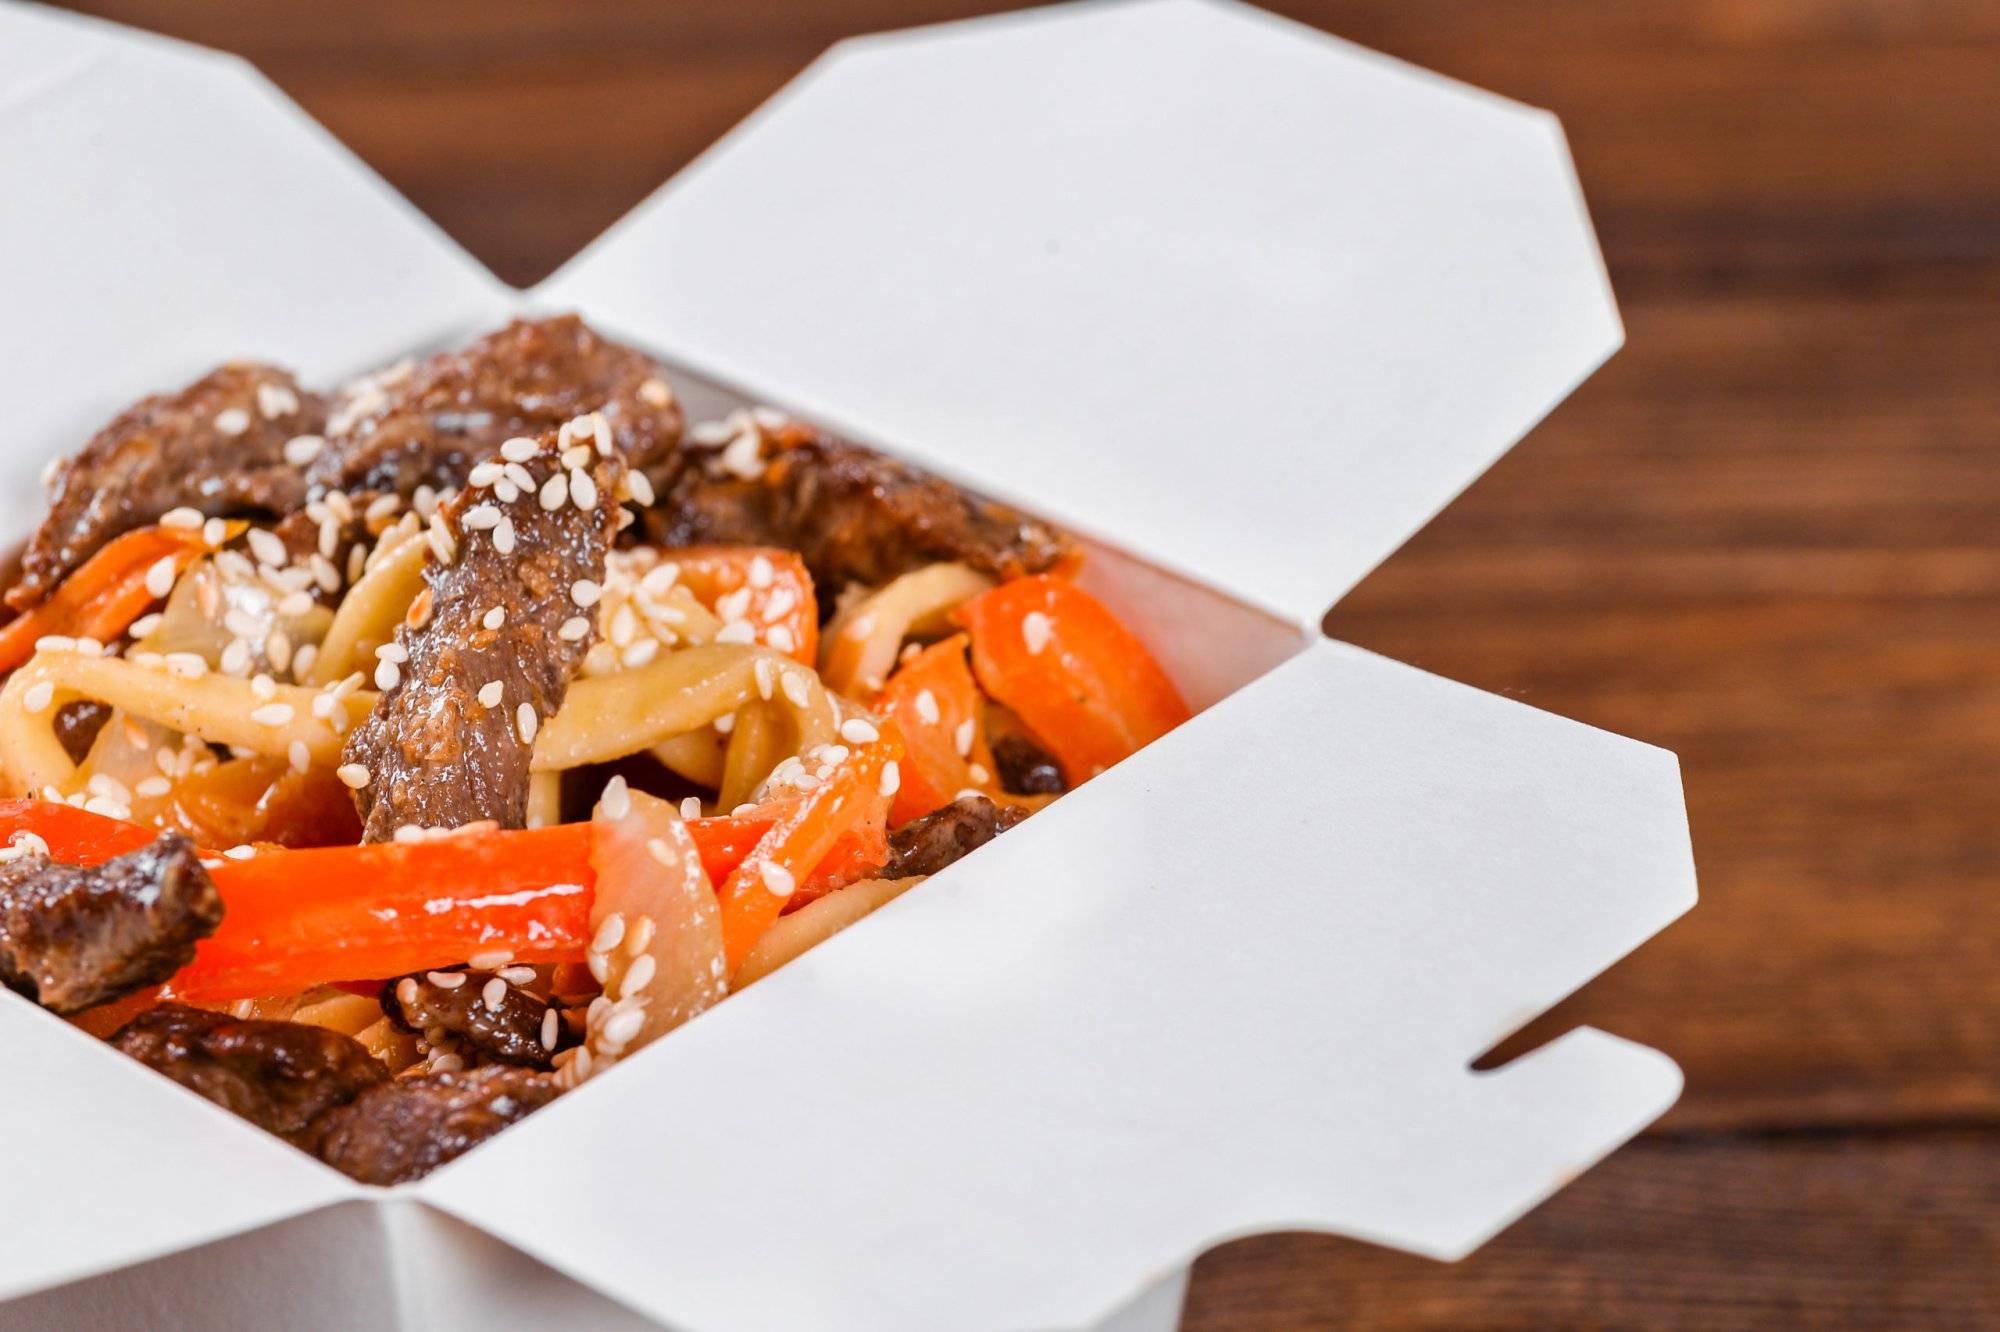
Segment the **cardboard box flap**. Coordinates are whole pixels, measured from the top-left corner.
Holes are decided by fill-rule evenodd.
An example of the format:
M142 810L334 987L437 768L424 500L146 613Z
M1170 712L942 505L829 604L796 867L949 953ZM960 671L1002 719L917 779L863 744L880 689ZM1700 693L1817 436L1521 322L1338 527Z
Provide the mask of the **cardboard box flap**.
M1160 0L1006 16L844 43L536 292L545 304L576 307L723 378L1308 624L1471 481L1621 342L1620 325L1556 120L1249 8L1200 0Z
M9 1088L0 1098L0 1138L11 1145L0 1164L0 1191L11 1219L0 1255L0 1301L190 1247L301 1213L362 1191L359 1187L271 1135L173 1083L8 991L0 990L0 1044L10 1060Z
M1320 1228L1446 1258L1464 1253L1660 1114L1679 1093L1679 1073L1663 1055L1585 1029L1491 1074L1469 1072L1470 1059L1687 909L1695 889L1674 757L1337 644L1308 650L876 915L419 1186L421 1196L684 1332L760 1329L1072 1328L1089 1324L1217 1239L1267 1229ZM578 1181L603 1182L579 1206Z
M319 384L367 367L390 349L407 349L502 316L507 290L241 60L116 26L0 3L0 176L11 196L0 216L0 288L9 320L33 335L14 338L0 364L0 394L10 405L10 444L0 465L0 525L21 532L40 514L39 469L46 458L72 450L133 399L185 383L232 356L284 363Z

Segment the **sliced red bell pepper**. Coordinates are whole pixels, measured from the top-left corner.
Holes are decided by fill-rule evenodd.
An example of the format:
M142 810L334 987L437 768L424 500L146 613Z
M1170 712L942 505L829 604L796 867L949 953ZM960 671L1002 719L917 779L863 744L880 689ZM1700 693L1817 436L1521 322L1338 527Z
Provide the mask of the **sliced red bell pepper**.
M823 782L797 799L797 803L780 815L755 847L718 887L726 958L732 971L782 912L812 869L826 860L846 833L884 822L889 798L882 790L882 774L889 763L896 762L901 747L886 737L853 750Z
M680 567L679 579L699 601L727 619L742 619L754 626L759 641L809 666L817 661L819 612L812 581L801 557L795 552L777 548L725 545L670 549L663 556ZM727 597L740 604L724 606Z
M521 962L580 961L588 938L593 882L589 869L590 827L578 824L534 830L468 832L424 842L262 852L245 860L226 859L210 870L226 906L222 924L167 987L175 997L204 1001L288 994L345 978L390 976L453 965L484 951L505 951Z
M1139 639L1096 599L1062 578L1040 575L1012 580L962 605L954 617L971 631L973 668L985 692L1010 709L1056 757L1072 787L1116 763L1187 719L1190 713L1164 671Z
M0 628L0 673L12 670L33 656L36 642L44 636L89 637L106 643L120 636L157 598L147 587L148 574L162 559L169 560L177 576L209 549L199 529L151 526L124 533L101 548L59 584L47 600ZM232 532L241 530L241 523L232 525Z
M94 865L145 846L159 836L159 831L121 820L113 819L57 801L34 799L0 799L0 846L8 846L17 834L30 833L45 842L51 859L69 864Z
M908 756L890 812L890 825L897 826L951 803L962 790L975 789L997 797L996 766L985 736L985 705L966 660L969 637L961 632L924 649L892 675L875 704L900 735Z

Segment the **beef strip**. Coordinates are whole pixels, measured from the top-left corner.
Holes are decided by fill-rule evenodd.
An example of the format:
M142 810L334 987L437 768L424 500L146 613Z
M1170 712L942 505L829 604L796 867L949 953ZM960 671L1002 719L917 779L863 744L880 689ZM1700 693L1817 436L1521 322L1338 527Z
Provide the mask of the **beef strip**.
M668 467L655 469L653 485L661 499L647 515L650 534L662 545L729 543L776 545L799 551L819 587L830 595L850 583L877 585L929 562L955 560L1001 579L1047 570L1065 556L1070 545L1060 532L1011 508L975 498L955 486L874 451L839 440L800 423L759 423L746 415L741 428L757 437L720 445L684 448Z
M450 989L431 980L428 973L405 977L384 986L380 999L385 1013L401 1029L416 1033L442 1032L475 1052L505 1063L540 1068L548 1068L552 1052L540 1039L549 1003L503 981L505 997L497 1008L490 1007L482 996L495 977L491 971L472 969L457 973L465 979Z
M1010 732L994 738L991 748L1003 790L1016 794L1061 794L1067 790L1066 781L1057 762L1051 754L1025 735L1017 732Z
M90 868L61 864L29 850L0 865L0 982L31 996L56 1013L67 1014L120 998L146 986L161 983L192 960L197 940L211 935L222 918L223 905L191 842L181 834L169 832L142 848Z
M559 1091L552 1075L497 1063L466 1071L418 1074L366 1089L349 1104L330 1110L314 1125L312 1148L323 1161L363 1183L387 1186L416 1179L458 1156L553 1100Z
M419 485L462 487L470 468L512 437L539 435L581 414L603 411L618 454L633 465L649 466L667 457L680 441L682 410L652 361L637 351L601 337L573 314L541 320L519 320L460 349L363 379L345 391L334 407L326 449L311 463L308 479L316 488L413 494Z
M67 755L73 763L82 764L110 715L111 709L106 705L90 700L78 699L62 706L56 711L54 730Z
M533 729L559 709L573 675L596 638L596 614L575 600L577 583L603 584L606 553L617 527L623 464L583 446L582 468L563 469L557 458L558 432L549 432L536 453L508 464L516 478L524 466L532 483L511 501L500 500L502 482L468 487L437 513L456 550L450 564L431 556L424 573L430 600L427 620L399 626L396 641L408 654L371 713L347 740L342 760L368 770L368 784L354 793L367 841L387 841L404 825L448 829L487 819L512 829L525 825ZM546 482L560 474L569 496L551 511L537 499ZM589 508L578 508L575 480L587 477L597 495ZM478 699L482 688L498 683L501 701L490 708ZM486 621L495 610L505 617L493 628ZM532 712L524 735L522 708ZM570 637L560 631L574 619Z
M305 1147L312 1122L329 1109L347 1103L359 1093L388 1079L386 1067L351 1037L320 1027L284 1021L239 1020L221 1012L167 1003L140 1014L113 1035L110 1042L120 1050L193 1091L269 1131Z
M281 514L299 505L306 489L302 470L285 459L285 444L295 436L319 434L325 422L324 400L301 389L288 372L260 364L228 364L177 393L146 398L113 420L78 453L59 465L50 480L50 511L25 547L21 579L6 593L7 604L23 610L40 603L59 582L113 537L153 522L173 508L189 506L208 514Z
M1002 807L983 796L967 795L929 814L912 820L889 834L890 858L878 877L896 879L937 873L1026 818L1028 812L1017 807Z

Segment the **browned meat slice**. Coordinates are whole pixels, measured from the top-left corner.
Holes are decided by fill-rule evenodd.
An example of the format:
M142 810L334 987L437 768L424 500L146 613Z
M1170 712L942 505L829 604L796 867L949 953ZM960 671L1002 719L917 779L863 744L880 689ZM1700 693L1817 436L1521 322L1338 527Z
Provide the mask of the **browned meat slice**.
M363 1183L387 1186L416 1179L458 1156L553 1100L559 1091L552 1075L497 1063L468 1071L419 1074L365 1090L349 1104L329 1111L315 1124L313 1149L322 1160Z
M514 829L525 823L533 735L564 699L570 681L596 637L594 604L619 516L623 463L551 432L534 449L505 447L512 457L475 470L467 488L433 517L433 553L424 574L429 596L428 619L399 627L393 657L376 668L380 700L347 741L342 759L367 771L367 783L355 792L367 842L390 840L400 827L452 828L487 819ZM448 563L437 558L440 544L453 554Z
M282 1021L240 1020L219 1012L167 1003L138 1015L111 1037L111 1044L158 1072L265 1129L304 1146L308 1128L318 1116L389 1078L385 1067L354 1039L321 1027Z
M61 864L33 851L20 852L0 866L0 982L36 998L46 1008L67 1015L165 981L192 960L197 941L211 934L222 919L223 904L189 839L169 831L145 847L90 868Z
M1025 735L1018 732L1010 732L994 738L991 747L1002 788L1014 794L1061 794L1068 788L1059 766L1051 754Z
M110 715L111 708L95 701L79 699L65 705L56 711L54 728L58 739L72 762L82 764Z
M383 1009L393 1022L407 1031L429 1035L435 1045L442 1034L475 1052L505 1063L541 1068L548 1068L559 1023L548 1023L551 1004L516 987L490 971L472 969L461 972L434 973L442 977L457 976L464 978L447 986L431 978L432 973L404 977L384 987L381 998ZM487 1002L493 993L501 997L497 1007Z
M539 435L587 412L603 412L619 456L638 466L650 465L666 457L679 442L683 420L679 403L649 357L601 337L573 314L541 320L519 320L460 349L363 379L343 393L334 406L326 450L313 462L308 477L316 488L413 494L420 485L451 489L464 484L470 469L511 437Z
M302 467L287 459L287 443L298 437L316 437L324 428L325 406L320 398L301 389L289 373L263 364L228 364L177 393L146 398L112 421L50 477L50 511L24 550L22 577L6 594L7 603L21 610L40 603L63 578L109 540L185 505L209 514L282 514L302 502L305 486Z
M940 809L909 822L889 834L890 855L880 876L889 880L937 873L1026 818L1028 812L1016 807L1003 807L982 796L967 795Z
M830 593L850 583L879 584L931 561L956 560L1002 579L1046 570L1063 558L1070 546L1058 531L1013 509L973 497L953 485L883 455L794 422L762 424L749 415L738 419L742 431L729 443L682 449L676 464L652 477L660 502L648 515L650 533L663 545L730 543L775 545L799 551L818 585Z

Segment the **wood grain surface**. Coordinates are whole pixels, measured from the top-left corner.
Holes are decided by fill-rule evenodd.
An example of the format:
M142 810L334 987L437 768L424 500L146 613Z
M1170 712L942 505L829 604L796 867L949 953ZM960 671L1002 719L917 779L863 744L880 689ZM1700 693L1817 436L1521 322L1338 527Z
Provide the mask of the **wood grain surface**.
M1187 1312L1189 1329L1660 1327L2000 1327L2000 363L2000 5L1988 0L1284 0L1276 7L1345 36L1558 112L1567 126L1629 325L1628 349L1328 619L1337 636L1557 712L1666 745L1682 754L1704 896L1698 911L1532 1028L1522 1045L1587 1022L1669 1050L1688 1071L1687 1096L1661 1126L1469 1260L1447 1267L1321 1236L1275 1236L1233 1244L1202 1260ZM501 275L522 283L545 274L841 35L988 9L938 0L351 1L337 6L98 0L84 8L246 54Z

